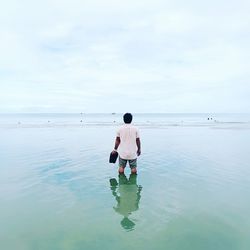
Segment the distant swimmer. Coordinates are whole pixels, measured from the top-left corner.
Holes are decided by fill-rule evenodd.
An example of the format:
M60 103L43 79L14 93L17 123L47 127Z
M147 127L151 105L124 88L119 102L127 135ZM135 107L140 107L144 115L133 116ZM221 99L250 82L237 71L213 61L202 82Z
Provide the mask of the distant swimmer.
M114 149L111 154L116 154L117 151L119 155L119 172L120 174L124 173L124 170L126 166L126 165L128 161L131 169L131 173L137 173L137 158L141 153L141 145L139 133L139 129L131 124L133 118L132 114L128 113L124 114L123 119L125 124L120 127L119 128L117 132Z

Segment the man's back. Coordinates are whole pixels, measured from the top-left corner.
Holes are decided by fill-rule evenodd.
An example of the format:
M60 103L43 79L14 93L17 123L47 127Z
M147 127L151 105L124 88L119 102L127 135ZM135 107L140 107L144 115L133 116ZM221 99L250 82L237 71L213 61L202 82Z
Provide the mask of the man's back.
M119 154L121 158L130 160L138 158L137 157L137 148L136 139L139 138L139 133L138 128L130 124L124 124L118 129L117 133L117 137L121 138L120 139L119 152Z

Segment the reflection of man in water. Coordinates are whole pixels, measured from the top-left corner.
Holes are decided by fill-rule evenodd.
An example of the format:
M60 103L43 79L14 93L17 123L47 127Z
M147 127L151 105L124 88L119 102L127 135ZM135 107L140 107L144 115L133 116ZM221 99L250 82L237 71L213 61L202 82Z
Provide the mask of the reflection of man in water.
M129 180L124 174L120 174L119 177L119 183L117 183L116 179L110 179L110 181L112 193L116 199L117 203L117 206L113 208L116 212L124 216L124 217L121 222L122 227L127 230L133 230L135 223L131 220L128 218L131 213L139 209L139 202L141 197L140 192L141 194L142 187L137 185L137 175L133 174L130 175Z

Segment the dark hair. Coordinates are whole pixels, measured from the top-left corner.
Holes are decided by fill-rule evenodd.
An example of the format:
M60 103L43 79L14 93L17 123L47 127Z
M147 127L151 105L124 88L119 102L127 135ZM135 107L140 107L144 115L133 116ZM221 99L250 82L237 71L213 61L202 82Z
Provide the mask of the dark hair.
M133 116L132 115L131 113L125 113L123 117L124 122L127 124L131 123L132 121Z

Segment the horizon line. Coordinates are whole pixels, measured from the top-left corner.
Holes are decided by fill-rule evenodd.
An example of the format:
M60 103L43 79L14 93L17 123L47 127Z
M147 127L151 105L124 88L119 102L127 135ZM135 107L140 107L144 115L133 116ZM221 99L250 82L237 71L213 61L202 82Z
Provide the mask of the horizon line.
M121 114L129 113L136 114L250 114L250 112L0 112L0 115L13 114L13 115L20 114L35 114L33 115L40 114L77 114L81 115L92 114L114 114L112 115Z

